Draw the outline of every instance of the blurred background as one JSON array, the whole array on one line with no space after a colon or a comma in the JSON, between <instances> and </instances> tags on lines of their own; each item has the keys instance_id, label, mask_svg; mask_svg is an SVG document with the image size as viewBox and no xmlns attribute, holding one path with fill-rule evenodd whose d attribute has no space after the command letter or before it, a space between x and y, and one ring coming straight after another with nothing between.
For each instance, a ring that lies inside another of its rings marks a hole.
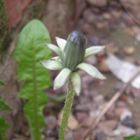
<instances>
[{"instance_id":1,"label":"blurred background","mask_svg":"<svg viewBox=\"0 0 140 140\"><path fill-rule=\"evenodd\" d=\"M16 79L16 66L11 56L13 50L15 46L19 33L24 25L34 18L40 19L45 24L49 31L53 42L55 43L55 37L58 36L66 39L69 33L74 30L78 30L84 33L87 37L89 46L96 45L105 45L106 47L103 52L96 56L90 57L87 61L94 65L96 65L101 72L106 75L107 80L103 81L96 80L85 74L81 73L83 76L82 80L83 84L83 88L81 96L75 98L71 119L68 125L69 129L66 135L66 140L81 140L81 134L91 127L103 108L113 96L122 90L127 83L139 69L140 61L140 0L0 0L0 79L5 81L6 85L5 87L0 89L0 95L9 103L13 110L13 113L5 116L12 126L12 127L7 134L10 140L28 140L29 134L27 127L27 124L22 114L22 106L17 96L19 88ZM123 137L134 134L140 134L140 90L140 77L137 75L137 79L125 89L122 95L111 106L104 116L103 116L95 129L91 131L88 137L92 140L123 140ZM44 133L46 140L57 140L58 127L59 121L59 115L63 106L64 96L64 89L55 92L51 88L46 92L52 101L47 106L43 113L46 115L46 126ZM57 74L52 73L52 77Z\"/></svg>"}]
</instances>

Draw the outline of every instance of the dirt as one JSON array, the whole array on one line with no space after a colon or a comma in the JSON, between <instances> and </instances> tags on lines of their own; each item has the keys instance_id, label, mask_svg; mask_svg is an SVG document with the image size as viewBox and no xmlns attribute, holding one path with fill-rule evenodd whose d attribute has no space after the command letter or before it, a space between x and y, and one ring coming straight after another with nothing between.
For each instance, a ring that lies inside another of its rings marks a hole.
<instances>
[{"instance_id":1,"label":"dirt","mask_svg":"<svg viewBox=\"0 0 140 140\"><path fill-rule=\"evenodd\" d=\"M134 36L129 35L126 28L122 29L117 28L119 29L118 30L111 32L109 37L112 42L114 42L117 47L119 47L119 55L128 61L130 60L131 62L132 60L135 61L140 60L140 54L139 56L140 50L140 42L137 41L134 37ZM115 93L116 92L111 89L116 85L114 84L119 82L118 79L111 74L106 74L107 78L107 82L106 82L101 86L100 87L97 91L105 96L110 97L112 97ZM133 100L134 104L132 105L129 104L130 110L133 112L134 118L138 127L137 132L140 133L140 108L140 101L139 103L140 98L133 98ZM125 48L123 47L130 47L128 46L133 46L135 48L135 52L130 56L125 56L122 50Z\"/></svg>"},{"instance_id":2,"label":"dirt","mask_svg":"<svg viewBox=\"0 0 140 140\"><path fill-rule=\"evenodd\" d=\"M139 26L135 24L129 16L122 10L120 6L116 4L110 4L109 7L99 8L92 6L88 4L83 5L77 17L77 22L76 26L73 30L77 29L83 32L87 35L88 39L90 45L104 44L108 47L111 44L114 49L115 47L115 54L119 57L123 59L132 63L140 64L140 54L139 56L140 48L139 46L140 44L138 37L140 38L140 30ZM73 112L73 116L76 121L85 119L89 122L91 116L93 117L94 113L99 113L100 108L103 108L106 103L115 95L116 89L120 89L123 83L116 78L109 70L102 73L107 77L107 81L103 81L87 79L88 84L86 87L88 91L86 94L85 89L80 97L76 97L73 108L74 108ZM68 22L71 17L73 17L74 7L72 5L71 10L67 18L67 15L63 9L70 11L69 10L63 0L62 0L62 4L63 5L59 6L52 1L49 1L49 5L44 12L43 20L47 26L49 24L48 26L54 38L56 34L64 36L66 35L68 31L67 28L75 21L71 21L67 24L64 22ZM124 94L126 99L121 100L123 104L127 104L128 108L132 112L135 121L137 125L137 134L140 134L140 105L139 98L134 97L130 94ZM45 113L46 117L50 118L50 126L52 123L51 121L54 121L54 126L55 132L51 129L51 135L53 135L53 139L56 139L58 130L58 126L57 121L60 110L61 112L62 100L56 103L52 104L47 108ZM101 63L102 59L105 59L110 51L106 50L104 53L97 56L95 61L95 65L99 68L99 63ZM135 49L130 54L126 54L124 48L129 48L131 47ZM95 103L96 96L102 95L100 99L101 103ZM83 108L82 112L76 110L79 104ZM50 130L46 126L45 131L47 137ZM50 94L54 97L54 91L50 90ZM112 118L119 123L120 123L118 118ZM12 88L10 87L7 92L2 93L9 93ZM104 116L102 121L108 121ZM63 91L58 91L60 96ZM51 21L57 21L58 19L59 23L53 22ZM56 10L52 11L54 6ZM12 103L16 103L12 99ZM71 131L69 132L72 134L74 133ZM47 110L49 107L50 112ZM84 83L83 87L86 85ZM60 11L58 14L58 10ZM5 78L7 77L3 75ZM113 111L116 109L115 107ZM48 115L52 115L51 117Z\"/></svg>"}]
</instances>

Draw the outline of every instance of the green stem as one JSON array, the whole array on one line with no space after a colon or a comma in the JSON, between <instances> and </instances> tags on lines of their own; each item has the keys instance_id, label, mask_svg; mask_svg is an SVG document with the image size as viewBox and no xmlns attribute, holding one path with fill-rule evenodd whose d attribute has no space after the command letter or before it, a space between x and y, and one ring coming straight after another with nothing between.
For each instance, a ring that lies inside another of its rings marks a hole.
<instances>
[{"instance_id":1,"label":"green stem","mask_svg":"<svg viewBox=\"0 0 140 140\"><path fill-rule=\"evenodd\" d=\"M69 79L68 86L67 94L64 107L63 112L63 116L59 132L59 140L64 140L65 134L65 130L67 126L68 120L71 110L73 102L74 94L74 92L72 84L70 80Z\"/></svg>"}]
</instances>

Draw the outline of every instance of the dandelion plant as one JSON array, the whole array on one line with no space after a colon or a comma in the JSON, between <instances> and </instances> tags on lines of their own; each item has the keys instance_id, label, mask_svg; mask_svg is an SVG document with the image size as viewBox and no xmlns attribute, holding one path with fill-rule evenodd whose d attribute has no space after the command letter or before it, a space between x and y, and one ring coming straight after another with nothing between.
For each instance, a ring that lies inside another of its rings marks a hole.
<instances>
[{"instance_id":1,"label":"dandelion plant","mask_svg":"<svg viewBox=\"0 0 140 140\"><path fill-rule=\"evenodd\" d=\"M87 43L86 37L81 33L77 31L74 31L69 35L67 40L60 38L56 37L56 41L58 45L58 48L56 45L50 44L48 46L51 50L55 52L58 56L54 57L51 59L46 61L42 61L42 63L47 69L54 70L61 70L59 74L57 76L54 81L54 90L55 90L62 87L66 82L68 83L67 90L67 94L63 111L63 116L60 128L59 135L59 140L64 140L64 136L65 130L67 126L68 119L71 109L73 101L74 95L80 95L81 89L81 79L79 74L79 70L82 70L86 72L91 76L95 78L101 79L105 79L105 77L93 66L84 62L84 60L88 57L93 54L97 54L98 53L104 49L104 46L93 46L86 49Z\"/></svg>"},{"instance_id":2,"label":"dandelion plant","mask_svg":"<svg viewBox=\"0 0 140 140\"><path fill-rule=\"evenodd\" d=\"M19 96L23 99L25 103L24 106L24 112L29 124L31 132L31 139L34 140L42 140L42 130L44 126L44 122L43 109L47 102L47 97L43 91L46 88L51 85L51 80L49 74L41 64L40 62L45 59L49 59L51 54L50 51L46 46L50 41L50 37L48 32L46 28L43 24L43 23L38 20L33 20L27 24L22 30L18 39L16 48L14 52L14 58L16 59L17 65L17 77L19 81L22 81L22 83Z\"/></svg>"}]
</instances>

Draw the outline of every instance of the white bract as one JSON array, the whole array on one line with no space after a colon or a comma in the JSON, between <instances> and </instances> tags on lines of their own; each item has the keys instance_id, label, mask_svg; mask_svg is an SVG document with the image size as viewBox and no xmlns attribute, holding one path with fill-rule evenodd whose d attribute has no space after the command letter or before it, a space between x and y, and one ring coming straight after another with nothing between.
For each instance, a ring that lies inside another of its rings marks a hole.
<instances>
[{"instance_id":1,"label":"white bract","mask_svg":"<svg viewBox=\"0 0 140 140\"><path fill-rule=\"evenodd\" d=\"M67 40L57 37L56 36L56 41L58 46L57 46L53 44L48 44L47 46L54 52L58 55L58 57L54 57L50 60L44 61L42 63L44 67L50 70L61 70L59 74L57 76L54 81L54 90L61 88L67 81L69 79L71 80L74 88L75 93L78 95L80 94L81 90L81 79L79 74L79 70L82 70L89 74L91 76L95 78L97 78L103 80L106 78L93 66L84 62L79 63L74 70L73 70L69 68L64 66L64 60L63 62L64 56L66 56L65 52L65 48L67 43ZM92 55L92 54L96 54L103 50L104 48L104 46L92 46L86 49L85 48L85 53L84 58L86 58Z\"/></svg>"}]
</instances>

